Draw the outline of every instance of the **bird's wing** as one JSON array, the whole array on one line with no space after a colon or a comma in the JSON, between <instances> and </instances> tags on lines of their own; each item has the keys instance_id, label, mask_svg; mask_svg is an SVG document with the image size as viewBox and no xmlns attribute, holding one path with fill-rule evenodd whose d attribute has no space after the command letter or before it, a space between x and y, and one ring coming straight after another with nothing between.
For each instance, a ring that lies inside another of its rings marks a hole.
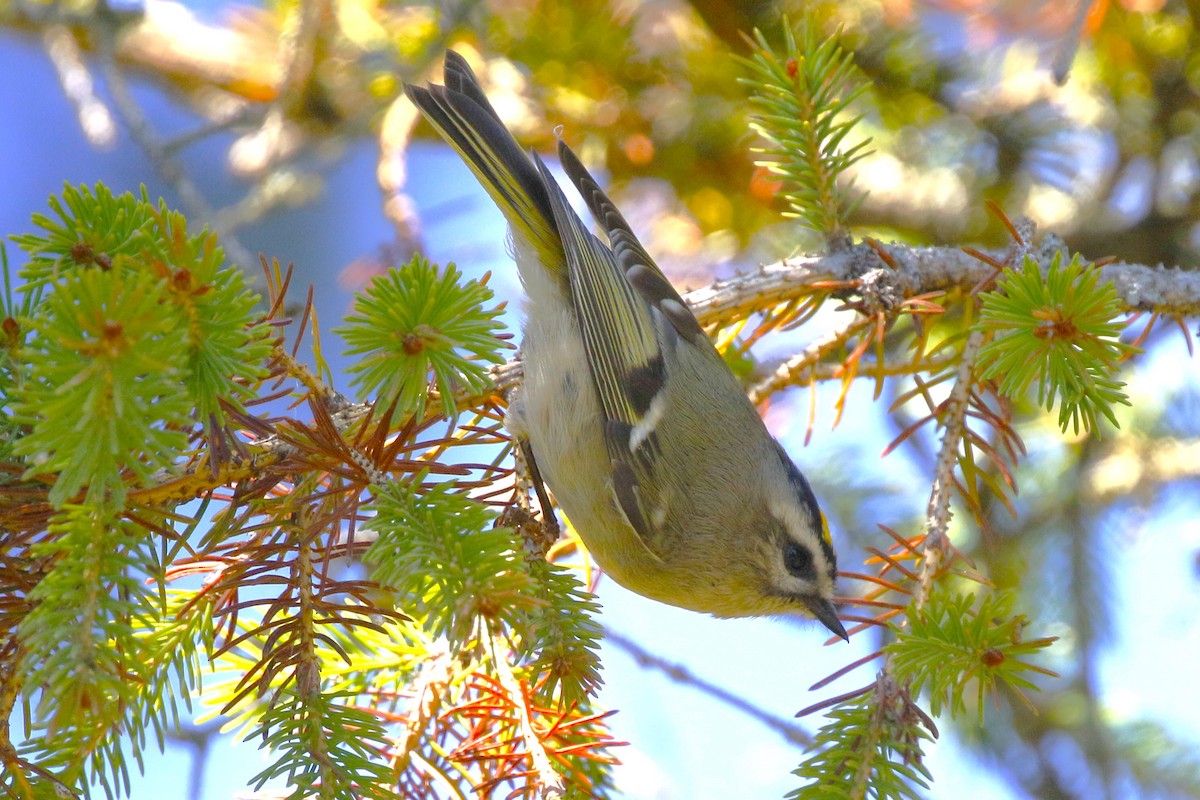
<instances>
[{"instance_id":1,"label":"bird's wing","mask_svg":"<svg viewBox=\"0 0 1200 800\"><path fill-rule=\"evenodd\" d=\"M560 142L559 154L567 173L608 235L611 248L587 230L542 162L538 161L566 256L570 287L591 371L605 418L603 432L612 469L611 478L614 495L625 516L652 552L660 552L659 531L667 515L673 487L664 466L657 425L669 411L670 395L665 389L671 379L668 354L680 341L704 336L703 330L634 236L623 218L566 145Z\"/></svg>"}]
</instances>

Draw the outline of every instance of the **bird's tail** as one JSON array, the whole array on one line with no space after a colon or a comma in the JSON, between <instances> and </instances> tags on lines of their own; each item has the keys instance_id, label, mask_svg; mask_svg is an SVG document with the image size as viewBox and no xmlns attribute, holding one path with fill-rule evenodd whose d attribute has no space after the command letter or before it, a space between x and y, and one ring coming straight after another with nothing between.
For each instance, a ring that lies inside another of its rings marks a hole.
<instances>
[{"instance_id":1,"label":"bird's tail","mask_svg":"<svg viewBox=\"0 0 1200 800\"><path fill-rule=\"evenodd\" d=\"M534 248L544 268L566 270L562 245L545 185L530 157L523 151L487 99L475 75L463 57L454 51L446 51L444 70L444 86L434 85L423 87L404 84L405 93L427 120L462 157L505 216L515 237L521 237Z\"/></svg>"}]
</instances>

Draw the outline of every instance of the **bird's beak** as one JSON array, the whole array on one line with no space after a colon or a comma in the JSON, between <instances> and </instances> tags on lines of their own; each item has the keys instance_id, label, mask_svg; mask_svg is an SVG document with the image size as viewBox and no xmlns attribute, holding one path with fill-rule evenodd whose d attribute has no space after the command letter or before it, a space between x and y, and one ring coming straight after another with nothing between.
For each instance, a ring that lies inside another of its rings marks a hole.
<instances>
[{"instance_id":1,"label":"bird's beak","mask_svg":"<svg viewBox=\"0 0 1200 800\"><path fill-rule=\"evenodd\" d=\"M837 616L837 611L835 607L830 601L817 597L804 597L803 602L813 616L832 632L848 642L848 636L843 626Z\"/></svg>"}]
</instances>

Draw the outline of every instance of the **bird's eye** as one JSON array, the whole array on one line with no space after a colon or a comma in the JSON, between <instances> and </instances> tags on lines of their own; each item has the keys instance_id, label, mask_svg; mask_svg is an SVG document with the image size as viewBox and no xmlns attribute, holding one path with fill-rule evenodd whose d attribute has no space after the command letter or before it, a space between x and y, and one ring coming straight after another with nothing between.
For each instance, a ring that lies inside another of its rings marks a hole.
<instances>
[{"instance_id":1,"label":"bird's eye","mask_svg":"<svg viewBox=\"0 0 1200 800\"><path fill-rule=\"evenodd\" d=\"M806 548L795 542L789 542L784 549L784 561L786 569L793 575L797 577L811 580L815 577L812 553Z\"/></svg>"}]
</instances>

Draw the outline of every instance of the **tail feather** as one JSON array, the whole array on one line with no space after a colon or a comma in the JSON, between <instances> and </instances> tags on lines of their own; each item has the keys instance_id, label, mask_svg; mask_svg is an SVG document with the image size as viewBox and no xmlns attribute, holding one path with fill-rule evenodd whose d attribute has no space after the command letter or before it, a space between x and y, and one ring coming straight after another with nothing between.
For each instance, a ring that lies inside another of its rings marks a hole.
<instances>
[{"instance_id":1,"label":"tail feather","mask_svg":"<svg viewBox=\"0 0 1200 800\"><path fill-rule=\"evenodd\" d=\"M562 245L545 185L529 156L521 148L488 101L473 72L462 56L453 51L447 51L444 69L444 86L421 87L405 84L405 93L442 137L460 154L505 216L515 236L521 236L538 251L542 265L547 267L558 266L559 272L566 273Z\"/></svg>"}]
</instances>

